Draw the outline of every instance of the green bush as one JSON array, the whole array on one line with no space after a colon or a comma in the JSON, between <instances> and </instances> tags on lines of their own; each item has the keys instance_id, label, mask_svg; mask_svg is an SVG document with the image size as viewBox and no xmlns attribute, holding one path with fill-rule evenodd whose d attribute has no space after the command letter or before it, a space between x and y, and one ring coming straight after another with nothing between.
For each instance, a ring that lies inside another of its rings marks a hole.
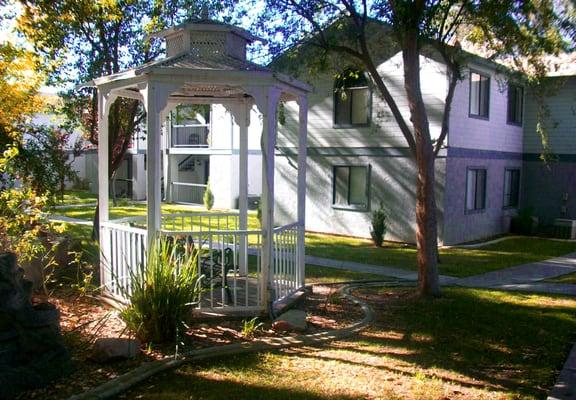
<instances>
[{"instance_id":1,"label":"green bush","mask_svg":"<svg viewBox=\"0 0 576 400\"><path fill-rule=\"evenodd\" d=\"M512 218L511 222L510 231L513 233L521 235L532 235L534 232L534 223L533 212L531 208L528 208L519 210L518 215Z\"/></svg>"},{"instance_id":2,"label":"green bush","mask_svg":"<svg viewBox=\"0 0 576 400\"><path fill-rule=\"evenodd\" d=\"M207 210L211 210L213 208L214 202L214 196L211 190L210 186L210 182L208 182L203 198L204 205Z\"/></svg>"},{"instance_id":3,"label":"green bush","mask_svg":"<svg viewBox=\"0 0 576 400\"><path fill-rule=\"evenodd\" d=\"M379 208L372 213L371 224L372 228L370 232L372 239L374 243L377 247L381 247L384 240L384 236L386 232L386 216L382 203Z\"/></svg>"},{"instance_id":4,"label":"green bush","mask_svg":"<svg viewBox=\"0 0 576 400\"><path fill-rule=\"evenodd\" d=\"M131 272L131 280L130 289L124 293L130 304L121 312L120 316L141 341L149 343L159 343L176 340L179 329L191 315L192 306L199 301L201 289L198 271L196 254L188 255L181 254L180 249L170 240L162 239L148 252L146 264L138 268L140 272Z\"/></svg>"}]
</instances>

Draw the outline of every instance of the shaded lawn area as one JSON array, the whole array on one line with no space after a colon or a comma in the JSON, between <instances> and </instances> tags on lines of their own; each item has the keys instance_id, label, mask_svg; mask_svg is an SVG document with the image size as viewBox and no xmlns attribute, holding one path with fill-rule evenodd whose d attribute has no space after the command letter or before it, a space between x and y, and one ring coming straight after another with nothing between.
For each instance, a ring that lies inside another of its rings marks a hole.
<instances>
[{"instance_id":1,"label":"shaded lawn area","mask_svg":"<svg viewBox=\"0 0 576 400\"><path fill-rule=\"evenodd\" d=\"M576 331L576 299L460 288L447 288L443 298L430 301L414 298L412 289L362 289L358 294L368 299L375 308L377 319L371 327L354 338L332 343L320 349L310 348L233 357L189 365L152 379L125 397L147 399L335 399L492 399L543 399L554 382Z\"/></svg>"},{"instance_id":2,"label":"shaded lawn area","mask_svg":"<svg viewBox=\"0 0 576 400\"><path fill-rule=\"evenodd\" d=\"M539 261L567 254L576 251L576 242L569 242L530 238L512 238L480 248L473 249L451 248L440 249L441 262L439 265L440 273L448 276L463 277L470 276L527 263ZM375 248L370 240L314 233L306 233L306 254L321 257L377 265L389 266L412 270L417 270L416 259L416 247L405 244L386 242L383 248ZM119 206L110 208L111 219L145 215L146 204L121 202ZM94 207L73 208L54 210L54 214L59 214L81 219L92 220L94 213ZM164 214L201 211L185 205L163 204L161 209ZM250 212L248 218L248 229L259 230L259 223L254 212Z\"/></svg>"}]
</instances>

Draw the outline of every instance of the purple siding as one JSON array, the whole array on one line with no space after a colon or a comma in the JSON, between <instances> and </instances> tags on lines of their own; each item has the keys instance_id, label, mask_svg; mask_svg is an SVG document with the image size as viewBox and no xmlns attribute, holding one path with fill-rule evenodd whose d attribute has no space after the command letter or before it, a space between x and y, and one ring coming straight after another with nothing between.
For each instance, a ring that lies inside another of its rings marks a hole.
<instances>
[{"instance_id":1,"label":"purple siding","mask_svg":"<svg viewBox=\"0 0 576 400\"><path fill-rule=\"evenodd\" d=\"M489 120L469 117L469 99L470 79L468 73L458 85L455 91L450 118L450 132L448 136L448 146L458 148L469 148L481 150L492 150L521 153L523 145L522 126L507 124L507 85L502 76L497 76L494 72L484 71L481 74L490 75L490 91Z\"/></svg>"},{"instance_id":2,"label":"purple siding","mask_svg":"<svg viewBox=\"0 0 576 400\"><path fill-rule=\"evenodd\" d=\"M522 155L518 153L512 153L449 148L446 166L446 189L444 193L444 244L449 245L486 238L506 231L505 217L514 215L515 209L503 209L504 193L504 174L506 168L522 168ZM476 211L465 211L467 170L471 167L485 168L487 172L486 185L486 206L484 210Z\"/></svg>"}]
</instances>

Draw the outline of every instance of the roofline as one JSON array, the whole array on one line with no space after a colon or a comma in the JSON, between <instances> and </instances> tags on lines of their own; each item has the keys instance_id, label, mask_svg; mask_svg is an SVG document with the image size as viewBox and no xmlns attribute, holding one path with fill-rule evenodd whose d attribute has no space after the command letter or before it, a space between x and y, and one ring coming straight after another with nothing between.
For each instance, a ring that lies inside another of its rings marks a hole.
<instances>
[{"instance_id":1,"label":"roofline","mask_svg":"<svg viewBox=\"0 0 576 400\"><path fill-rule=\"evenodd\" d=\"M266 42L265 40L254 35L245 29L224 23L212 24L191 21L157 32L148 35L148 38L165 38L186 29L193 31L211 31L215 32L222 31L230 32L240 36L251 42L259 41L262 42Z\"/></svg>"}]
</instances>

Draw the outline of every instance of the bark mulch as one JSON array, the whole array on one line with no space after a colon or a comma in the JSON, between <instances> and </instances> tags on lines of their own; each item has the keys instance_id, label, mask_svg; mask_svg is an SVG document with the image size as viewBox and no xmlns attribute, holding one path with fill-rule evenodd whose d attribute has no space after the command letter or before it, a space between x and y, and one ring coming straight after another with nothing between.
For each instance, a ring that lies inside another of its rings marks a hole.
<instances>
[{"instance_id":1,"label":"bark mulch","mask_svg":"<svg viewBox=\"0 0 576 400\"><path fill-rule=\"evenodd\" d=\"M99 363L92 359L92 346L96 339L108 337L131 337L131 333L119 317L117 311L93 297L62 290L54 292L49 300L59 308L61 315L61 329L75 367L71 374L42 389L23 392L15 399L64 399L74 394L78 394L127 372L145 362L174 356L175 351L182 352L269 337L295 336L301 333L277 332L271 328L272 321L264 318L258 319L262 324L254 333L253 337L247 338L242 335L243 319L222 319L191 322L190 329L181 336L177 348L175 343L158 345L144 344L140 355L130 360L121 360L105 363ZM337 286L314 286L312 292L308 294L302 307L307 311L309 327L306 333L313 333L345 327L362 318L363 314L358 306L346 299L340 297Z\"/></svg>"}]
</instances>

